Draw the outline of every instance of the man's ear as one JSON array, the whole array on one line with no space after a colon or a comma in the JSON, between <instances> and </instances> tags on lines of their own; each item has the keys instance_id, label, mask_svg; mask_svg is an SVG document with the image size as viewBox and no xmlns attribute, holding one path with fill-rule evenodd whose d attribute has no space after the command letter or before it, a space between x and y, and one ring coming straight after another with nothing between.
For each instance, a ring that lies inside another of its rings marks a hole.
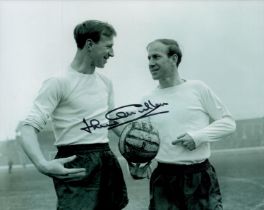
<instances>
[{"instance_id":1,"label":"man's ear","mask_svg":"<svg viewBox=\"0 0 264 210\"><path fill-rule=\"evenodd\" d=\"M85 47L88 49L91 49L93 47L94 43L91 39L87 39L85 43Z\"/></svg>"},{"instance_id":2,"label":"man's ear","mask_svg":"<svg viewBox=\"0 0 264 210\"><path fill-rule=\"evenodd\" d=\"M178 58L177 54L174 54L170 57L172 57L173 61L175 61L176 64L178 60Z\"/></svg>"}]
</instances>

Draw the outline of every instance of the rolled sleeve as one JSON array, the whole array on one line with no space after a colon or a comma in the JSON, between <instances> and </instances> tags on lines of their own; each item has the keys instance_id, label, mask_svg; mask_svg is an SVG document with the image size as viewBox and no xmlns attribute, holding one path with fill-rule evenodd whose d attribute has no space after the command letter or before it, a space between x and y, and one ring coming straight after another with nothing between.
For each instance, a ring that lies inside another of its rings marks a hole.
<instances>
[{"instance_id":1,"label":"rolled sleeve","mask_svg":"<svg viewBox=\"0 0 264 210\"><path fill-rule=\"evenodd\" d=\"M28 115L24 121L23 122L24 125L30 125L40 131L44 128L47 123L48 120L51 116L54 110L57 106L61 98L61 89L59 83L59 81L55 78L51 78L43 82L42 86L39 91L37 96L34 101L33 105Z\"/></svg>"}]
</instances>

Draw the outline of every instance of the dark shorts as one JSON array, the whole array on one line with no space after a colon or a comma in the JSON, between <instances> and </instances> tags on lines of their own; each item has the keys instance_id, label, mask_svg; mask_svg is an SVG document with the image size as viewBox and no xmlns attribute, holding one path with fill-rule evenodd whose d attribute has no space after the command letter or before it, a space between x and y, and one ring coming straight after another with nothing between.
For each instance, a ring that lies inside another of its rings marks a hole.
<instances>
[{"instance_id":1,"label":"dark shorts","mask_svg":"<svg viewBox=\"0 0 264 210\"><path fill-rule=\"evenodd\" d=\"M205 162L188 166L184 165L164 164L159 163L157 167L152 174L150 182L150 201L149 210L222 210L222 200L219 186L215 171L212 165L211 165L207 159Z\"/></svg>"},{"instance_id":2,"label":"dark shorts","mask_svg":"<svg viewBox=\"0 0 264 210\"><path fill-rule=\"evenodd\" d=\"M94 144L92 145L75 145L58 147L58 152L55 158L62 158L74 155L78 157L70 162L65 164L65 168L86 168L86 172L87 174L83 180L77 181L65 182L55 178L53 181L58 199L57 210L101 210L108 209L119 210L125 207L128 204L127 191L123 175L118 161L110 149L108 144Z\"/></svg>"}]
</instances>

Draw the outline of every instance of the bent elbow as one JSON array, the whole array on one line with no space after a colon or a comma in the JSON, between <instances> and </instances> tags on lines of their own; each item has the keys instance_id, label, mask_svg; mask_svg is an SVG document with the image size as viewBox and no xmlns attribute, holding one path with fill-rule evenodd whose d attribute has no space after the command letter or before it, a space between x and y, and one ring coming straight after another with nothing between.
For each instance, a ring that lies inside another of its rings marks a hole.
<instances>
[{"instance_id":1,"label":"bent elbow","mask_svg":"<svg viewBox=\"0 0 264 210\"><path fill-rule=\"evenodd\" d=\"M235 120L233 120L232 127L232 133L236 131L236 124Z\"/></svg>"},{"instance_id":2,"label":"bent elbow","mask_svg":"<svg viewBox=\"0 0 264 210\"><path fill-rule=\"evenodd\" d=\"M231 117L229 117L229 123L230 133L232 133L236 131L236 121Z\"/></svg>"}]
</instances>

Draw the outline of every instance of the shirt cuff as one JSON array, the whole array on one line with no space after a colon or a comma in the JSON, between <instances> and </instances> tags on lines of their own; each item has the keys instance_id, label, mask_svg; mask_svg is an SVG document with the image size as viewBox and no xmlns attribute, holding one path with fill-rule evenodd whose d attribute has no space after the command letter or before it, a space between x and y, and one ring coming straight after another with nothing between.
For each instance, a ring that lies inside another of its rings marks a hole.
<instances>
[{"instance_id":1,"label":"shirt cuff","mask_svg":"<svg viewBox=\"0 0 264 210\"><path fill-rule=\"evenodd\" d=\"M200 146L201 144L205 142L209 142L209 137L205 135L198 131L194 131L190 132L187 132L187 134L191 136L193 139L195 143L196 148Z\"/></svg>"}]
</instances>

